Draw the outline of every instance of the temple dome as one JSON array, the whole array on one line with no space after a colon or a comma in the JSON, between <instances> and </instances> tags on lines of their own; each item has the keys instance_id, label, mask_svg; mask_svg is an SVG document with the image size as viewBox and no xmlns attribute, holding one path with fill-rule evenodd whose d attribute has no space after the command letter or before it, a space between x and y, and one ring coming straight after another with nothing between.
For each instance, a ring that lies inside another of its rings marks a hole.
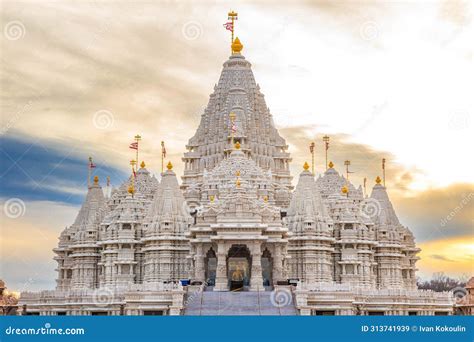
<instances>
[{"instance_id":1,"label":"temple dome","mask_svg":"<svg viewBox=\"0 0 474 342\"><path fill-rule=\"evenodd\" d=\"M331 194L340 193L344 186L346 186L348 190L349 197L354 198L358 198L362 199L363 197L362 189L359 187L357 190L351 182L347 181L345 177L340 175L333 167L329 167L321 177L320 175L316 181L316 183L323 199L328 198Z\"/></svg>"},{"instance_id":2,"label":"temple dome","mask_svg":"<svg viewBox=\"0 0 474 342\"><path fill-rule=\"evenodd\" d=\"M287 216L288 223L290 231L298 233L302 233L306 230L323 231L329 231L333 220L329 217L327 209L323 202L318 188L314 180L314 177L311 172L306 169L300 174L299 180L291 200Z\"/></svg>"}]
</instances>

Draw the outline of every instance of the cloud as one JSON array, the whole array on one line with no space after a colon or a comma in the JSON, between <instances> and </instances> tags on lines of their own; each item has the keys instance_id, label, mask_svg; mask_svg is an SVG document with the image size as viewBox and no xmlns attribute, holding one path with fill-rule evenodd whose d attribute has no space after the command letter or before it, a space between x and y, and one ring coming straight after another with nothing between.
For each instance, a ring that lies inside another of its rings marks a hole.
<instances>
[{"instance_id":1,"label":"cloud","mask_svg":"<svg viewBox=\"0 0 474 342\"><path fill-rule=\"evenodd\" d=\"M437 254L432 254L434 255L430 255L429 257L437 260L441 260L449 262L454 262L454 261L445 256Z\"/></svg>"},{"instance_id":2,"label":"cloud","mask_svg":"<svg viewBox=\"0 0 474 342\"><path fill-rule=\"evenodd\" d=\"M422 278L427 279L431 277L433 273L442 272L452 277L457 277L472 276L474 273L474 236L472 234L456 237L439 239L418 244L421 249L420 256L417 266L419 269L418 275Z\"/></svg>"},{"instance_id":3,"label":"cloud","mask_svg":"<svg viewBox=\"0 0 474 342\"><path fill-rule=\"evenodd\" d=\"M40 290L54 287L56 275L55 268L56 264L53 258L54 254L51 250L57 246L59 234L65 227L73 223L74 219L78 212L79 208L68 204L46 201L24 201L23 214L16 218L6 216L6 198L1 198L0 203L0 237L0 272L4 281L11 290L22 291Z\"/></svg>"},{"instance_id":4,"label":"cloud","mask_svg":"<svg viewBox=\"0 0 474 342\"><path fill-rule=\"evenodd\" d=\"M392 196L392 200L403 223L410 227L419 241L437 240L443 238L450 238L455 236L473 234L474 230L472 213L474 212L474 184L455 184L450 186L441 188L434 188L421 192L416 193L411 196Z\"/></svg>"}]
</instances>

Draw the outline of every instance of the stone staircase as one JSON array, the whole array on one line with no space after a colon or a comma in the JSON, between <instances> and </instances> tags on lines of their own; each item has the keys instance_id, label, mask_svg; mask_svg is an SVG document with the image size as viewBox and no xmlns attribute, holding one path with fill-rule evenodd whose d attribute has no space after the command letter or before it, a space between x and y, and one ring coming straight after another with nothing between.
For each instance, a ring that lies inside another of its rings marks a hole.
<instances>
[{"instance_id":1,"label":"stone staircase","mask_svg":"<svg viewBox=\"0 0 474 342\"><path fill-rule=\"evenodd\" d=\"M184 315L205 316L211 316L226 315L230 316L249 315L281 315L285 316L294 315L298 315L291 292L289 290L280 293L278 297L275 292L266 291L250 292L223 292L201 291L189 294L186 299L185 306ZM282 302L276 305L272 304L279 298L283 298Z\"/></svg>"}]
</instances>

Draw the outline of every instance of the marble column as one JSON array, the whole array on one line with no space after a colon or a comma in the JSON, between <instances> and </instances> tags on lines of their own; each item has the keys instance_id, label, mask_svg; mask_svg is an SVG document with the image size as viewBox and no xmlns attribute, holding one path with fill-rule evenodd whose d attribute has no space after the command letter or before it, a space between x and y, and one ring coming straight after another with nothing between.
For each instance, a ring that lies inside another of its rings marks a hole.
<instances>
[{"instance_id":1,"label":"marble column","mask_svg":"<svg viewBox=\"0 0 474 342\"><path fill-rule=\"evenodd\" d=\"M206 281L205 276L205 271L203 247L202 244L200 244L196 246L195 267L194 273L195 275L195 280L200 281Z\"/></svg>"},{"instance_id":2,"label":"marble column","mask_svg":"<svg viewBox=\"0 0 474 342\"><path fill-rule=\"evenodd\" d=\"M260 243L255 243L257 244L253 245L251 250L252 256L252 264L250 284L250 291L256 291L263 290L263 278L262 274L261 255L261 250Z\"/></svg>"},{"instance_id":3,"label":"marble column","mask_svg":"<svg viewBox=\"0 0 474 342\"><path fill-rule=\"evenodd\" d=\"M216 281L214 291L227 291L228 289L227 269L226 265L226 261L227 249L225 244L221 242L218 245L217 260Z\"/></svg>"}]
</instances>

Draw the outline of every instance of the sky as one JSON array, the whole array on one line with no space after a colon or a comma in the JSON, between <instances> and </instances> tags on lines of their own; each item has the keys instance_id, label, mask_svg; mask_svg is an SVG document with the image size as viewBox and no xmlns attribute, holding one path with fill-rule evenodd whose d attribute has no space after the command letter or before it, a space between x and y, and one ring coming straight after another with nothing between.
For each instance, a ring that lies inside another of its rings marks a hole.
<instances>
[{"instance_id":1,"label":"sky","mask_svg":"<svg viewBox=\"0 0 474 342\"><path fill-rule=\"evenodd\" d=\"M160 142L165 140L168 155L178 175L182 174L181 158L188 139L193 135L229 52L230 35L223 27L230 8L240 13L235 32L244 45L243 54L250 62L280 134L287 140L293 160L291 168L295 183L304 161L310 160L308 144L316 141L316 174L324 170L323 135L331 135L329 157L342 172L344 160L351 160L352 182L358 186L366 176L371 187L376 176L381 174L381 158L387 158L387 189L402 223L411 229L422 252L418 275L427 279L436 271L455 277L474 275L474 189L472 147L473 128L472 5L469 1L236 1L231 3L218 1L90 1L1 1L1 37L0 206L0 276L11 290L23 291L53 288L55 275L52 249L61 231L73 222L87 189L87 157L93 156L101 183L110 175L112 185L118 186L130 174L129 160L135 156L128 146L137 132L142 136L140 155L149 170L160 176Z\"/></svg>"}]
</instances>

